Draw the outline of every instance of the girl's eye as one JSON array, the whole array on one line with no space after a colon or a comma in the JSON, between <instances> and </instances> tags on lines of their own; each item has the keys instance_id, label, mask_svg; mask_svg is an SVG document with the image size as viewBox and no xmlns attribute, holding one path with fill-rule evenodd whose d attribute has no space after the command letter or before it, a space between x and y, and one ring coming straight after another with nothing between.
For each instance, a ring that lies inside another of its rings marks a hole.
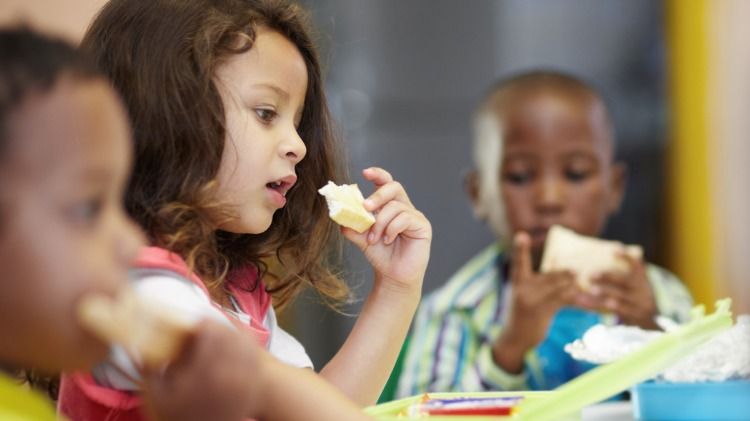
<instances>
[{"instance_id":1,"label":"girl's eye","mask_svg":"<svg viewBox=\"0 0 750 421\"><path fill-rule=\"evenodd\" d=\"M97 198L83 201L74 205L68 209L68 214L70 218L74 223L82 225L90 225L97 221L103 207L103 203L102 199Z\"/></svg>"},{"instance_id":2,"label":"girl's eye","mask_svg":"<svg viewBox=\"0 0 750 421\"><path fill-rule=\"evenodd\" d=\"M263 108L256 108L254 111L260 120L265 123L269 123L275 118L277 114L274 110Z\"/></svg>"}]
</instances>

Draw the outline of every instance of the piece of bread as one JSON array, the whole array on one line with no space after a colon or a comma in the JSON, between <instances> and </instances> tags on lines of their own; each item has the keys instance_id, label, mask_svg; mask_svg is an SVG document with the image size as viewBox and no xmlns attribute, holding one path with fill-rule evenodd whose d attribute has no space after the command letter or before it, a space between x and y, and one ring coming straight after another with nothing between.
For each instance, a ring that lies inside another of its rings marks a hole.
<instances>
[{"instance_id":1,"label":"piece of bread","mask_svg":"<svg viewBox=\"0 0 750 421\"><path fill-rule=\"evenodd\" d=\"M173 359L181 348L184 341L196 326L198 319L177 311L171 311L156 299L138 295L129 288L125 288L114 298L99 294L91 294L82 298L78 305L78 318L81 324L105 342L122 345L131 357L150 367L157 367Z\"/></svg>"},{"instance_id":2,"label":"piece of bread","mask_svg":"<svg viewBox=\"0 0 750 421\"><path fill-rule=\"evenodd\" d=\"M367 231L375 222L375 218L373 214L365 209L363 205L364 198L360 190L356 184L344 185L339 186L329 180L328 184L319 189L318 192L325 197L329 210L329 216L337 223L341 225L352 229L360 233Z\"/></svg>"},{"instance_id":3,"label":"piece of bread","mask_svg":"<svg viewBox=\"0 0 750 421\"><path fill-rule=\"evenodd\" d=\"M637 259L641 259L643 255L641 247L636 245L625 245L619 242L599 239L580 235L569 229L557 225L550 228L546 240L540 271L544 273L555 271L569 270L575 273L577 282L582 289L586 290L590 287L592 277L598 274L606 272L626 272L628 268L627 262L617 256L618 252L623 252Z\"/></svg>"}]
</instances>

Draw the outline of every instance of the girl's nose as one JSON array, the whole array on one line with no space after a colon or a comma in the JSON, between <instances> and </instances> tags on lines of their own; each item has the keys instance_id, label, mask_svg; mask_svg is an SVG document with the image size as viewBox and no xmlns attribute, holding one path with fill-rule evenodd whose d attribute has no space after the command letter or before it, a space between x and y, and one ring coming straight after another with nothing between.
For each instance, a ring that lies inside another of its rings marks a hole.
<instances>
[{"instance_id":1,"label":"girl's nose","mask_svg":"<svg viewBox=\"0 0 750 421\"><path fill-rule=\"evenodd\" d=\"M295 128L283 143L281 148L281 152L284 157L291 160L295 164L301 161L306 155L306 145Z\"/></svg>"}]
</instances>

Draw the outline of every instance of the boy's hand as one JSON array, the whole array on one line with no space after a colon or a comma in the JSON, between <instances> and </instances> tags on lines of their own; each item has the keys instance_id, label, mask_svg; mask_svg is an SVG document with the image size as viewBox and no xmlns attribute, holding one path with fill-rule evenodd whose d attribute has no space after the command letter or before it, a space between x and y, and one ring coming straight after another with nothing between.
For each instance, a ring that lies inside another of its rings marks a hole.
<instances>
[{"instance_id":1,"label":"boy's hand","mask_svg":"<svg viewBox=\"0 0 750 421\"><path fill-rule=\"evenodd\" d=\"M260 412L260 404L263 400L261 381L260 349L250 338L218 322L206 320L199 324L195 333L187 342L177 359L164 369L144 373L144 399L150 418L157 421L226 420L240 421Z\"/></svg>"},{"instance_id":2,"label":"boy's hand","mask_svg":"<svg viewBox=\"0 0 750 421\"><path fill-rule=\"evenodd\" d=\"M364 205L367 210L376 213L376 223L362 235L348 228L342 228L343 235L361 249L376 272L376 285L392 289L397 292L421 293L421 288L429 257L432 234L431 225L425 216L415 208L401 184L395 181L388 172L380 168L374 167L363 170L363 176L375 185L376 191L365 200Z\"/></svg>"},{"instance_id":3,"label":"boy's hand","mask_svg":"<svg viewBox=\"0 0 750 421\"><path fill-rule=\"evenodd\" d=\"M625 253L621 253L617 256L628 264L629 270L624 273L604 273L593 278L589 292L580 297L579 304L586 308L606 312L611 312L617 315L624 324L635 325L645 329L659 329L655 322L658 312L653 292L647 277L645 263L640 259L635 258Z\"/></svg>"},{"instance_id":4,"label":"boy's hand","mask_svg":"<svg viewBox=\"0 0 750 421\"><path fill-rule=\"evenodd\" d=\"M510 316L493 347L493 355L497 363L505 370L512 373L520 373L523 368L523 357L526 352L543 341L555 314L561 307L573 303L580 290L571 272L553 272L542 274L533 272L531 252L531 240L527 233L521 232L514 237L514 245L510 271L512 287Z\"/></svg>"}]
</instances>

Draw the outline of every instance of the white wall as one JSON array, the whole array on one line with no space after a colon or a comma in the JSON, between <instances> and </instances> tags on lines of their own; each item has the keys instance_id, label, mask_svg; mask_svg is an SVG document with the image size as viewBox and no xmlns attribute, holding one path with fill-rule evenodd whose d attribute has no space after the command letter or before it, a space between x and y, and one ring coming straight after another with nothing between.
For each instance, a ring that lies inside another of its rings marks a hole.
<instances>
[{"instance_id":1,"label":"white wall","mask_svg":"<svg viewBox=\"0 0 750 421\"><path fill-rule=\"evenodd\" d=\"M712 4L713 12L709 42L711 54L710 61L712 79L710 85L713 89L709 93L710 145L712 149L712 185L715 202L711 208L715 223L717 272L718 279L717 292L719 296L731 296L734 301L733 309L737 313L750 313L750 118L750 50L746 44L750 36L750 26L746 24L750 18L750 2L743 0L726 0Z\"/></svg>"}]
</instances>

